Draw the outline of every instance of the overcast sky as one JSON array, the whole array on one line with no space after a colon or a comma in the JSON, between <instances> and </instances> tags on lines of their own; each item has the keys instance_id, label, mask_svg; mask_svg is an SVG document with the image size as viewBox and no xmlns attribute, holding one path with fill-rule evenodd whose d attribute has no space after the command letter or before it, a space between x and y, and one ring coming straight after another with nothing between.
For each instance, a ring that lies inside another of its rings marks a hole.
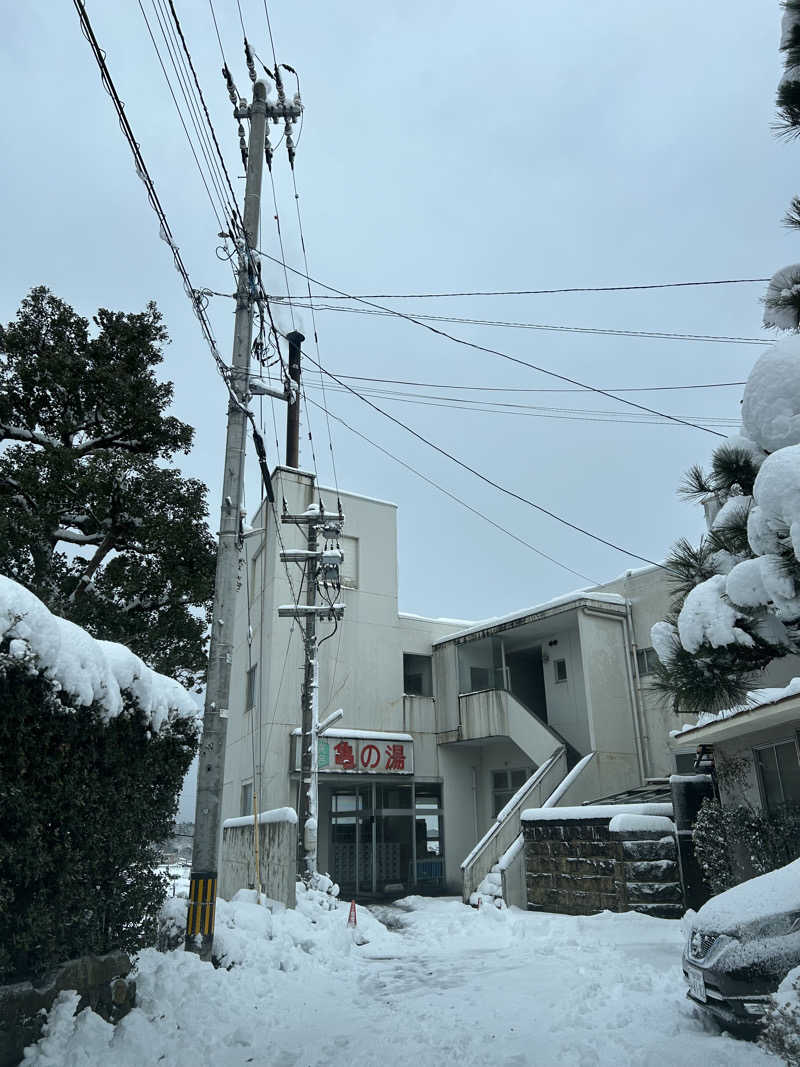
<instances>
[{"instance_id":1,"label":"overcast sky","mask_svg":"<svg viewBox=\"0 0 800 1067\"><path fill-rule=\"evenodd\" d=\"M632 0L572 4L396 2L301 4L272 0L270 10L278 58L299 70L306 111L296 169L311 274L349 293L550 288L765 276L800 257L797 239L780 220L797 186L800 146L779 142L771 132L778 72L778 3L681 0L657 7ZM0 69L5 106L1 186L5 253L0 264L0 318L8 322L28 288L42 282L88 317L100 306L136 311L156 299L172 339L164 371L175 383L175 412L197 427L196 446L184 469L208 482L216 529L226 398L155 221L71 3L19 4L4 0ZM677 536L699 536L701 511L677 500L674 490L688 464L707 460L716 438L692 428L448 410L393 400L377 402L444 448L511 489L639 555L659 560ZM581 580L512 541L334 422L333 447L340 486L399 504L400 609L425 614L477 619L533 604L581 585ZM87 9L195 285L231 292L230 270L215 257L218 230L136 0L87 1ZM319 311L321 361L334 373L438 383L516 388L516 394L484 394L522 404L625 412L624 406L594 394L521 392L559 386L552 378L442 339L398 319ZM393 304L407 311L572 326L759 337L763 284L647 292L404 301ZM624 387L741 381L761 349L754 346L506 329L461 324L450 332L599 387ZM359 431L568 567L601 581L639 562L590 540L483 484L347 394L328 392L330 409ZM235 126L220 71L220 53L207 0L175 0L233 180L243 186ZM625 394L681 417L736 417L741 388ZM236 0L214 0L223 46L240 89L248 89ZM289 263L302 267L288 163L281 149L275 163L278 204ZM264 60L270 55L262 0L240 0L249 39ZM326 422L312 406L311 424L320 479L332 483ZM233 302L216 297L209 308L223 354L229 358ZM265 184L262 247L278 252L270 185ZM249 457L248 506L258 500L257 468ZM269 290L285 293L283 275L265 267ZM268 457L276 459L272 414L266 409ZM302 465L313 466L307 439L303 439ZM278 404L279 439L283 447L283 412ZM310 376L308 397L321 398ZM298 324L311 334L308 311Z\"/></svg>"}]
</instances>

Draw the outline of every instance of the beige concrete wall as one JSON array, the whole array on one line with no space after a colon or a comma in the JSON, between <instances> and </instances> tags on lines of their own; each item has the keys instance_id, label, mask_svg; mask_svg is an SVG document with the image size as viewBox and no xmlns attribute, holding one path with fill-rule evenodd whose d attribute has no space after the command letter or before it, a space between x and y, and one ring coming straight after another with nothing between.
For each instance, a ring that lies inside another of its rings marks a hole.
<instances>
[{"instance_id":1,"label":"beige concrete wall","mask_svg":"<svg viewBox=\"0 0 800 1067\"><path fill-rule=\"evenodd\" d=\"M295 819L259 823L259 864L262 881L262 890L266 896L289 907L295 907L297 823ZM253 827L252 822L248 825L224 827L219 895L229 901L238 890L257 888Z\"/></svg>"}]
</instances>

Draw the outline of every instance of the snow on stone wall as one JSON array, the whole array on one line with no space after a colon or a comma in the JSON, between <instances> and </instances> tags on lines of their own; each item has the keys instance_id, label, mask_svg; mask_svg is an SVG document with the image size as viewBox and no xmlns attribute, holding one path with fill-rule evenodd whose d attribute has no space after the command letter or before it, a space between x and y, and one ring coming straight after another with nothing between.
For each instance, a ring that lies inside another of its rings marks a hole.
<instances>
[{"instance_id":1,"label":"snow on stone wall","mask_svg":"<svg viewBox=\"0 0 800 1067\"><path fill-rule=\"evenodd\" d=\"M124 707L123 693L128 693L147 716L154 731L158 731L164 722L177 717L194 718L199 716L198 706L187 691L176 681L154 672L139 657L120 644L95 639L79 626L53 614L38 598L22 586L7 577L0 575L0 641L8 641L8 654L21 661L27 661L77 706L87 706L96 702L106 720L119 715Z\"/></svg>"}]
</instances>

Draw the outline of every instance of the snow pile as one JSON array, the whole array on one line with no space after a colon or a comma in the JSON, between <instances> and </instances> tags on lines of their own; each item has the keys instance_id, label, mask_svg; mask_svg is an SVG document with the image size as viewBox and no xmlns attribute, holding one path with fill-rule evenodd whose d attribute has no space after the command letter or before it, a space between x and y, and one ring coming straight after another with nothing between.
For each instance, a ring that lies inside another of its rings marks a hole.
<instances>
[{"instance_id":1,"label":"snow pile","mask_svg":"<svg viewBox=\"0 0 800 1067\"><path fill-rule=\"evenodd\" d=\"M153 671L128 649L121 645L95 639L80 627L51 613L39 599L22 586L0 574L0 642L8 641L9 655L21 660L27 660L79 707L97 703L105 720L119 715L124 707L123 692L129 693L148 717L153 730L157 732L165 721L176 716L194 718L199 714L197 705L186 690L177 682Z\"/></svg>"},{"instance_id":2,"label":"snow pile","mask_svg":"<svg viewBox=\"0 0 800 1067\"><path fill-rule=\"evenodd\" d=\"M503 898L502 875L499 864L495 864L487 875L482 880L475 891L470 895L469 902L471 906L476 908L487 907L493 907L501 909L506 906Z\"/></svg>"},{"instance_id":3,"label":"snow pile","mask_svg":"<svg viewBox=\"0 0 800 1067\"><path fill-rule=\"evenodd\" d=\"M623 813L614 816L609 823L609 831L617 833L636 832L661 833L665 835L675 833L675 824L668 816L632 814Z\"/></svg>"},{"instance_id":4,"label":"snow pile","mask_svg":"<svg viewBox=\"0 0 800 1067\"><path fill-rule=\"evenodd\" d=\"M800 443L800 336L792 335L783 338L767 349L757 361L748 378L742 399L742 423L745 435L770 454L787 446Z\"/></svg>"},{"instance_id":5,"label":"snow pile","mask_svg":"<svg viewBox=\"0 0 800 1067\"><path fill-rule=\"evenodd\" d=\"M472 909L453 899L408 897L391 906L358 909L358 925L370 942L355 946L347 928L347 903L330 910L299 889L297 912L260 907L247 900L218 903L218 926L235 966L216 969L180 949L163 955L148 949L138 958L137 1007L114 1028L86 1010L76 1017L77 997L64 992L49 1016L45 1038L27 1050L25 1063L39 1067L139 1067L160 1064L176 1067L267 1065L284 1067L400 1067L406 1065L562 1064L566 1067L639 1067L643 1064L701 1064L705 1067L750 1067L780 1063L751 1045L720 1036L687 1002L680 961L683 936L678 923L633 913L569 916L490 908Z\"/></svg>"}]
</instances>

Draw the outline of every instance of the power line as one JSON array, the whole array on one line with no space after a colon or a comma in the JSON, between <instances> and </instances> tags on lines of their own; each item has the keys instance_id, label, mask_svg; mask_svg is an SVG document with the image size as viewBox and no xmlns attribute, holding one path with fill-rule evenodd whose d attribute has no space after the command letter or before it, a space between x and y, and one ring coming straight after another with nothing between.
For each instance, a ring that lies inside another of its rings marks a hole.
<instances>
[{"instance_id":1,"label":"power line","mask_svg":"<svg viewBox=\"0 0 800 1067\"><path fill-rule=\"evenodd\" d=\"M381 408L359 392L338 379L336 375L317 364L324 373L361 400L368 406L406 431L423 443L486 483L511 498L523 503L557 521L563 525L623 554L668 571L662 564L624 548L564 518L487 476L426 437L402 421ZM315 362L312 357L304 353L307 359Z\"/></svg>"},{"instance_id":2,"label":"power line","mask_svg":"<svg viewBox=\"0 0 800 1067\"><path fill-rule=\"evenodd\" d=\"M584 327L559 324L546 324L518 321L481 319L459 316L434 315L415 311L401 316L420 320L511 329L515 329L641 338L734 344L763 345L769 342L765 338L656 331L634 330L617 328ZM317 304L318 310L365 315L388 316L398 316L402 314L393 309L358 308ZM292 307L303 308L311 306L294 299L288 304ZM275 296L276 302L285 302L283 297Z\"/></svg>"},{"instance_id":3,"label":"power line","mask_svg":"<svg viewBox=\"0 0 800 1067\"><path fill-rule=\"evenodd\" d=\"M477 351L481 351L529 368L572 385L603 395L622 404L633 407L720 437L726 436L701 425L683 420L610 393L606 390L595 387L498 350L456 336L411 316L374 304L360 298L355 298L288 265L287 268L296 275L307 278L315 284L344 296L391 313L416 325L436 335ZM274 262L279 261L264 251L263 255Z\"/></svg>"},{"instance_id":4,"label":"power line","mask_svg":"<svg viewBox=\"0 0 800 1067\"><path fill-rule=\"evenodd\" d=\"M467 398L434 395L430 396L386 390L363 389L363 394L385 400L464 411L480 412L487 414L516 415L584 421L598 421L637 425L676 425L667 419L635 412L623 412L606 409L590 409L529 405L506 402L484 402ZM740 419L727 417L708 416L703 418L703 422L731 428L739 427ZM330 391L347 392L343 387L329 386ZM699 418L693 415L684 418Z\"/></svg>"},{"instance_id":5,"label":"power line","mask_svg":"<svg viewBox=\"0 0 800 1067\"><path fill-rule=\"evenodd\" d=\"M593 579L561 562L501 525L444 487L368 437L356 429L339 416L329 411L326 414L351 432L442 493L494 527L543 558L574 575L594 585L599 584ZM312 404L322 410L323 406L311 399Z\"/></svg>"},{"instance_id":6,"label":"power line","mask_svg":"<svg viewBox=\"0 0 800 1067\"><path fill-rule=\"evenodd\" d=\"M380 384L392 384L434 388L447 388L457 390L474 390L484 392L543 393L581 393L586 391L582 388L540 388L513 386L505 387L482 385L467 385L451 383L439 383L377 378L362 376L340 374L341 379ZM685 385L666 385L643 387L604 387L604 391L617 392L644 392L712 389L747 385L744 380L734 382L709 383Z\"/></svg>"},{"instance_id":7,"label":"power line","mask_svg":"<svg viewBox=\"0 0 800 1067\"><path fill-rule=\"evenodd\" d=\"M359 294L351 298L341 295L336 299L432 299L437 298L547 295L579 293L623 292L695 287L732 285L770 282L770 277L748 278L626 285L584 287L574 287L528 290L493 290L401 293L375 293ZM326 294L314 294L315 297L322 297ZM291 299L303 298L292 296Z\"/></svg>"}]
</instances>

